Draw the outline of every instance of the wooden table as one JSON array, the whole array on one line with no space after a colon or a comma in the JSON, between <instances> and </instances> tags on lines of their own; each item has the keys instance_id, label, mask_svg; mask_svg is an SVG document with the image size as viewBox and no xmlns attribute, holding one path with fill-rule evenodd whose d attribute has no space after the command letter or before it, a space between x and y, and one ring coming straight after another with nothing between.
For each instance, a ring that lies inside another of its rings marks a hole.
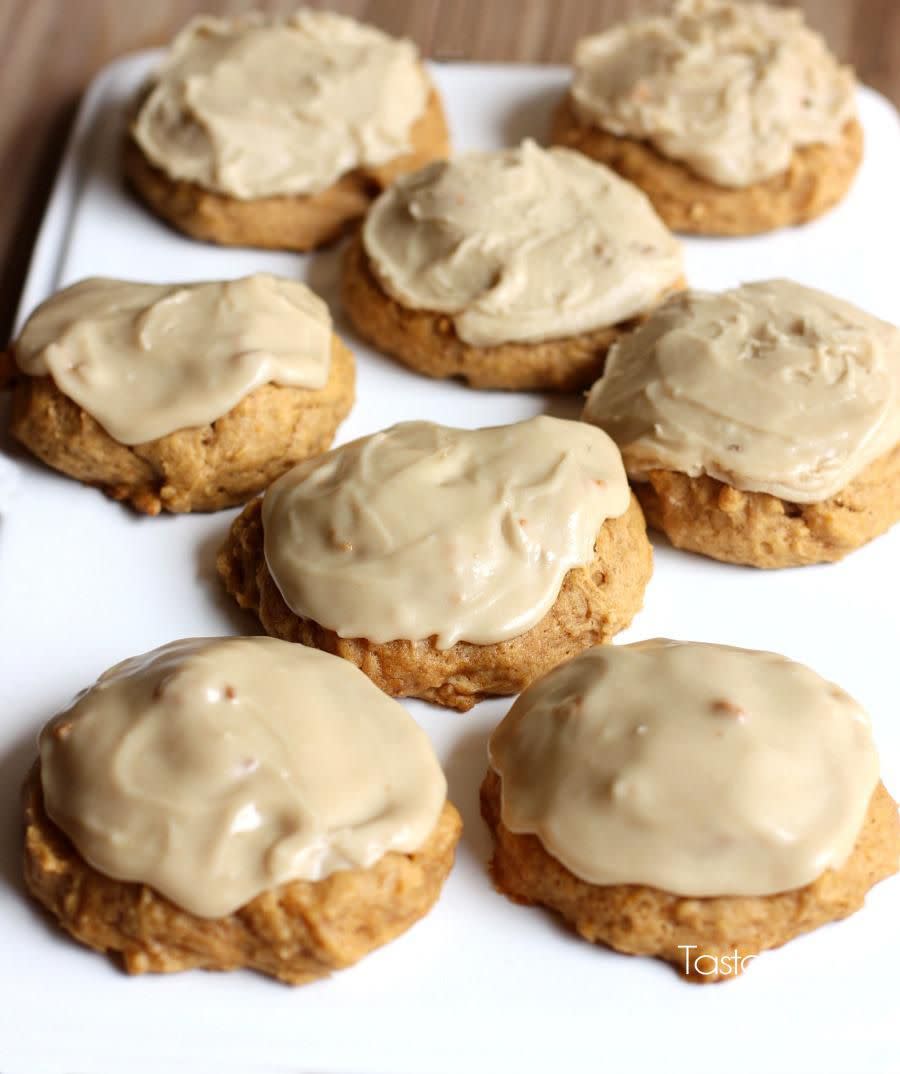
<instances>
[{"instance_id":1,"label":"wooden table","mask_svg":"<svg viewBox=\"0 0 900 1074\"><path fill-rule=\"evenodd\" d=\"M283 12L294 10L302 0L89 0L0 0L0 191L0 337L7 338L34 236L79 97L95 72L114 57L126 52L166 42L186 19L200 11L232 12L252 7ZM311 4L343 11L415 40L426 55L444 59L567 63L577 37L606 26L626 14L669 6L656 0L336 0ZM835 52L855 66L861 79L900 103L900 0L807 0L801 3L811 24L825 34Z\"/></svg>"}]
</instances>

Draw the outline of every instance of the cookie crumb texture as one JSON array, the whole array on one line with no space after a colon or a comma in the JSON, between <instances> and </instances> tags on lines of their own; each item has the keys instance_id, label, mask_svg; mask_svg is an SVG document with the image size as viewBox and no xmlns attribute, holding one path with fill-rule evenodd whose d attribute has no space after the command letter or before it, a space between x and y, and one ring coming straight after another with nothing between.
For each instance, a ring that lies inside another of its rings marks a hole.
<instances>
[{"instance_id":1,"label":"cookie crumb texture","mask_svg":"<svg viewBox=\"0 0 900 1074\"><path fill-rule=\"evenodd\" d=\"M88 865L45 813L38 766L34 767L25 784L25 879L30 891L75 939L96 950L118 954L128 974L165 973L197 968L212 970L254 969L289 984L304 984L352 964L407 930L432 907L452 866L462 820L453 805L447 801L432 835L420 850L412 854L388 853L370 868L340 871L319 882L295 881L258 896L235 912L221 919L204 919L184 911L149 887L108 878Z\"/></svg>"},{"instance_id":2,"label":"cookie crumb texture","mask_svg":"<svg viewBox=\"0 0 900 1074\"><path fill-rule=\"evenodd\" d=\"M359 233L346 249L342 265L341 290L343 306L360 337L415 371L437 379L458 377L477 389L575 391L587 388L602 374L607 351L618 338L644 321L644 316L569 337L535 343L511 342L490 346L469 345L457 335L451 315L434 311L408 308L386 294L374 276ZM685 280L679 280L674 290L683 288ZM658 296L662 302L671 291Z\"/></svg>"},{"instance_id":3,"label":"cookie crumb texture","mask_svg":"<svg viewBox=\"0 0 900 1074\"><path fill-rule=\"evenodd\" d=\"M585 940L606 945L626 954L655 956L673 964L678 972L696 984L729 979L743 969L741 960L778 946L803 933L852 914L863 905L867 890L897 870L900 853L900 825L896 804L881 783L873 794L864 824L850 858L838 870L828 870L810 884L796 890L764 896L683 897L642 885L593 885L581 880L550 855L536 836L513 834L503 825L500 814L501 780L493 770L489 770L481 789L481 811L496 844L490 870L497 889L518 903L543 905L559 913ZM685 946L691 945L690 960L685 959Z\"/></svg>"},{"instance_id":4,"label":"cookie crumb texture","mask_svg":"<svg viewBox=\"0 0 900 1074\"><path fill-rule=\"evenodd\" d=\"M592 645L606 642L628 625L642 605L644 591L652 571L652 554L641 509L633 496L626 514L603 523L596 543L594 563L568 571L553 608L530 630L508 641L485 645L461 642L441 651L433 639L376 643L361 638L345 639L315 622L299 617L289 609L269 572L264 555L260 499L248 505L234 523L218 559L218 569L226 588L243 608L253 610L269 635L318 648L353 662L388 695L416 697L464 712L487 696L517 693L545 672Z\"/></svg>"},{"instance_id":5,"label":"cookie crumb texture","mask_svg":"<svg viewBox=\"0 0 900 1074\"><path fill-rule=\"evenodd\" d=\"M216 510L244 503L301 460L325 451L353 404L355 393L355 365L352 353L334 336L328 383L320 390L264 385L250 393L237 406L210 425L179 431L143 444L128 446L115 441L91 416L58 389L51 377L18 376L14 383L11 434L47 465L102 491L113 499L129 501L138 511L155 516L163 509L173 513Z\"/></svg>"},{"instance_id":6,"label":"cookie crumb texture","mask_svg":"<svg viewBox=\"0 0 900 1074\"><path fill-rule=\"evenodd\" d=\"M579 150L591 158L604 163L645 191L660 216L672 231L690 234L736 236L760 233L808 222L835 206L848 191L863 156L863 130L855 119L845 124L840 141L832 145L821 143L795 148L789 168L779 175L743 188L726 188L694 174L686 165L663 156L646 141L617 136L598 127L580 124L567 95L558 108L552 123L551 143Z\"/></svg>"},{"instance_id":7,"label":"cookie crumb texture","mask_svg":"<svg viewBox=\"0 0 900 1074\"><path fill-rule=\"evenodd\" d=\"M872 462L836 496L818 503L804 504L791 503L765 493L743 492L706 475L693 478L681 473L662 470L649 471L646 482L636 482L633 487L647 518L648 525L663 532L675 547L696 552L722 561L765 568L779 568L837 561L886 531L900 519L900 444L889 453Z\"/></svg>"},{"instance_id":8,"label":"cookie crumb texture","mask_svg":"<svg viewBox=\"0 0 900 1074\"><path fill-rule=\"evenodd\" d=\"M131 137L126 138L123 160L124 176L137 194L157 216L193 238L220 244L305 252L334 240L363 215L375 197L399 175L416 170L432 160L446 157L450 151L449 133L441 101L436 89L431 88L425 110L410 129L411 151L383 164L352 170L324 191L308 195L278 195L245 200L212 191L190 181L173 179L151 163Z\"/></svg>"}]
</instances>

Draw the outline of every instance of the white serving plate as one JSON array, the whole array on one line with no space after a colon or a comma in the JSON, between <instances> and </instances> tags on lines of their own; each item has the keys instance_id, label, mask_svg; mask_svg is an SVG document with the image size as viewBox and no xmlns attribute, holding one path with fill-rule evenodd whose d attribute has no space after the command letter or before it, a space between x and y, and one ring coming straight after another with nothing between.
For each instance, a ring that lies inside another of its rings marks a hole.
<instances>
[{"instance_id":1,"label":"white serving plate","mask_svg":"<svg viewBox=\"0 0 900 1074\"><path fill-rule=\"evenodd\" d=\"M110 961L71 942L26 899L20 873L19 786L33 757L36 731L57 708L114 662L177 637L258 631L221 593L213 561L235 511L192 517L144 519L32 461L7 441L0 464L0 1068L4 1074L302 1072L318 1074L439 1074L443 1072L650 1071L896 1071L900 1041L900 878L878 885L863 912L761 957L740 980L708 988L693 987L656 960L628 958L577 940L544 911L517 907L493 891L485 870L490 843L476 804L488 733L508 708L508 700L487 701L465 716L414 702L407 707L431 734L466 826L455 868L436 909L406 935L329 980L295 990L247 972L128 979ZM579 400L530 394L486 393L416 377L356 341L336 305L339 249L308 257L206 246L180 237L155 220L122 189L116 162L125 106L157 57L149 53L122 58L102 73L87 94L42 227L18 319L59 286L94 273L157 281L231 277L262 269L303 277L328 299L359 360L358 404L338 435L341 442L412 416L471 426L506 422L544 411L575 417ZM900 645L899 528L837 565L767 573L722 565L660 546L644 609L622 640L664 635L781 650L842 684L871 710L888 787L900 793L900 730L896 662ZM849 198L825 218L800 230L741 240L688 240L687 275L693 285L715 287L780 274L828 289L896 323L899 318L896 263L900 240L896 206L900 143L897 114L883 98L862 89L859 102L867 139L866 159ZM546 134L550 110L567 80L561 67L436 65L432 73L446 101L456 148L492 147Z\"/></svg>"}]
</instances>

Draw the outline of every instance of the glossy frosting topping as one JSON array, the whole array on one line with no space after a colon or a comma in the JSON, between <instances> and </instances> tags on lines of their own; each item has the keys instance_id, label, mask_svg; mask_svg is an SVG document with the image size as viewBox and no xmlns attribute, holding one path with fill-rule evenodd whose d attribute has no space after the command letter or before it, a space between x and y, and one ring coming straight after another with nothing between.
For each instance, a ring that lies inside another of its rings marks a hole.
<instances>
[{"instance_id":1,"label":"glossy frosting topping","mask_svg":"<svg viewBox=\"0 0 900 1074\"><path fill-rule=\"evenodd\" d=\"M405 306L451 314L457 335L468 344L489 346L511 341L531 342L574 335L615 324L645 311L680 280L683 271L680 247L639 189L578 152L560 148L545 150L528 140L517 148L469 154L429 166L400 178L376 200L365 221L362 238L373 271L386 293Z\"/></svg>"},{"instance_id":2,"label":"glossy frosting topping","mask_svg":"<svg viewBox=\"0 0 900 1074\"><path fill-rule=\"evenodd\" d=\"M227 915L265 891L293 880L318 881L339 870L370 866L390 851L413 853L430 837L446 798L446 783L427 736L399 704L385 695L356 667L330 654L268 637L181 640L114 666L46 726L40 736L41 774L47 812L92 866L112 878L148 884L186 910L209 919Z\"/></svg>"},{"instance_id":3,"label":"glossy frosting topping","mask_svg":"<svg viewBox=\"0 0 900 1074\"><path fill-rule=\"evenodd\" d=\"M751 283L723 293L692 291L672 297L635 331L611 348L604 374L590 391L583 417L605 429L620 446L630 477L640 480L652 469L675 470L694 476L706 474L742 490L764 492L797 503L820 502L836 494L877 457L891 450L900 439L900 330L839 299L786 280Z\"/></svg>"},{"instance_id":4,"label":"glossy frosting topping","mask_svg":"<svg viewBox=\"0 0 900 1074\"><path fill-rule=\"evenodd\" d=\"M568 570L593 560L596 537L605 519L625 513L630 495L621 459L613 442L600 430L575 422L539 417L518 424L468 431L422 422L403 423L300 464L276 481L265 494L262 511L266 560L271 574L290 609L346 637L362 637L377 643L434 638L442 649L462 640L485 645L520 635L537 623L553 605Z\"/></svg>"},{"instance_id":5,"label":"glossy frosting topping","mask_svg":"<svg viewBox=\"0 0 900 1074\"><path fill-rule=\"evenodd\" d=\"M880 772L867 715L853 699L806 667L775 654L715 645L656 640L629 645L594 647L549 673L522 694L489 740L490 764L502 779L502 820L510 831L537 835L549 853L582 879L594 884L641 884L685 896L763 895L799 888L845 862L855 844Z\"/></svg>"},{"instance_id":6,"label":"glossy frosting topping","mask_svg":"<svg viewBox=\"0 0 900 1074\"><path fill-rule=\"evenodd\" d=\"M681 0L670 14L641 17L580 41L575 52L571 98L578 117L616 135L650 141L664 156L683 162L697 174L720 185L740 188L786 171L796 148L816 143L836 143L846 123L855 115L853 70L837 63L821 36L805 26L801 12L758 3L736 3L729 0Z\"/></svg>"},{"instance_id":7,"label":"glossy frosting topping","mask_svg":"<svg viewBox=\"0 0 900 1074\"><path fill-rule=\"evenodd\" d=\"M113 438L123 444L143 443L182 429L205 425L224 415L253 390L267 383L310 389L323 388L328 379L331 349L331 318L326 304L301 283L275 276L261 274L226 282L156 285L101 278L88 278L53 295L30 316L13 348L18 366L28 375L51 376L60 390L96 419Z\"/></svg>"},{"instance_id":8,"label":"glossy frosting topping","mask_svg":"<svg viewBox=\"0 0 900 1074\"><path fill-rule=\"evenodd\" d=\"M410 128L426 108L428 85L414 45L343 16L323 11L301 10L285 19L250 13L230 18L196 17L176 37L132 126L133 136L148 159L173 179L185 180L239 199L313 193L329 187L342 175L359 167L379 165L410 150Z\"/></svg>"}]
</instances>

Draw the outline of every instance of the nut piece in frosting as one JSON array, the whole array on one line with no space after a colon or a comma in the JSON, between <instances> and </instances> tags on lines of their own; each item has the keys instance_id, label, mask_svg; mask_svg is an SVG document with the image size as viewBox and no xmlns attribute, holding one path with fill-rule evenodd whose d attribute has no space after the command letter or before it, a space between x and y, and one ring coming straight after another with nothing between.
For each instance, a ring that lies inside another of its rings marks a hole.
<instances>
[{"instance_id":1,"label":"nut piece in frosting","mask_svg":"<svg viewBox=\"0 0 900 1074\"><path fill-rule=\"evenodd\" d=\"M87 278L51 296L34 311L11 347L19 373L13 411L13 434L46 463L89 483L98 484L146 511L206 509L240 503L296 461L326 447L353 401L353 357L334 336L327 304L301 283L263 273L235 280L161 285L100 278Z\"/></svg>"},{"instance_id":2,"label":"nut piece in frosting","mask_svg":"<svg viewBox=\"0 0 900 1074\"><path fill-rule=\"evenodd\" d=\"M236 520L219 559L219 571L240 604L256 611L267 633L334 651L359 665L386 691L396 696L412 695L466 710L484 695L515 692L542 672L583 647L610 639L639 609L652 564L641 514L630 492L617 448L604 433L584 424L542 416L519 424L474 430L455 429L424 422L404 423L336 449L289 472Z\"/></svg>"},{"instance_id":3,"label":"nut piece in frosting","mask_svg":"<svg viewBox=\"0 0 900 1074\"><path fill-rule=\"evenodd\" d=\"M367 208L374 189L384 188L396 175L447 153L448 141L444 112L413 44L336 13L302 9L284 18L253 12L230 17L201 16L192 20L177 36L137 105L126 146L125 171L136 190L160 216L196 237L229 244L308 249L333 237Z\"/></svg>"},{"instance_id":4,"label":"nut piece in frosting","mask_svg":"<svg viewBox=\"0 0 900 1074\"><path fill-rule=\"evenodd\" d=\"M603 354L621 329L656 305L662 296L682 285L682 251L642 193L608 169L566 149L546 150L527 140L516 148L467 154L400 178L376 200L364 223L361 237L344 258L343 295L349 314L363 336L412 367L433 376L459 375L476 387L571 389L587 385L602 367Z\"/></svg>"},{"instance_id":5,"label":"nut piece in frosting","mask_svg":"<svg viewBox=\"0 0 900 1074\"><path fill-rule=\"evenodd\" d=\"M121 951L130 971L247 965L297 984L347 964L403 931L430 908L450 867L460 826L457 813L446 801L446 782L426 735L400 706L374 687L355 667L327 654L265 637L181 640L115 666L50 722L40 735L40 760L26 784L26 877L31 890L78 940L102 949ZM78 914L72 914L71 890L78 890Z\"/></svg>"},{"instance_id":6,"label":"nut piece in frosting","mask_svg":"<svg viewBox=\"0 0 900 1074\"><path fill-rule=\"evenodd\" d=\"M835 297L784 279L747 284L721 293L690 291L669 299L642 326L611 349L605 373L589 392L583 418L603 428L617 443L651 525L663 530L674 544L724 560L772 567L835 560L884 531L900 518L900 330Z\"/></svg>"},{"instance_id":7,"label":"nut piece in frosting","mask_svg":"<svg viewBox=\"0 0 900 1074\"><path fill-rule=\"evenodd\" d=\"M629 645L593 648L549 673L523 693L489 740L490 768L482 788L482 811L496 841L492 869L497 888L517 899L549 906L570 922L584 938L630 953L663 957L693 980L713 980L736 974L761 951L860 908L871 885L897 871L900 831L896 806L881 783L868 715L851 697L804 666L776 654L715 645L658 639Z\"/></svg>"},{"instance_id":8,"label":"nut piece in frosting","mask_svg":"<svg viewBox=\"0 0 900 1074\"><path fill-rule=\"evenodd\" d=\"M853 70L837 62L821 36L804 25L802 12L760 3L737 3L730 0L680 0L668 14L643 15L580 41L575 49L572 87L556 116L553 139L610 164L646 191L667 223L676 230L731 234L750 233L812 219L844 195L861 157L861 131L857 121Z\"/></svg>"}]
</instances>

